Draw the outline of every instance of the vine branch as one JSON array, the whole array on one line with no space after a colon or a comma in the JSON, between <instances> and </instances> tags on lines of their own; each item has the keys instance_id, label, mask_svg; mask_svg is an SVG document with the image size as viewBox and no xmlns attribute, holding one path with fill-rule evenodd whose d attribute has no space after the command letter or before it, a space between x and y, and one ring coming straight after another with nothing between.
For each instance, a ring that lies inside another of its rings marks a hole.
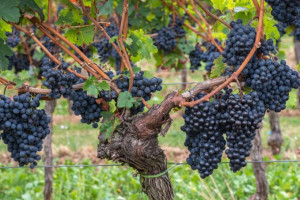
<instances>
[{"instance_id":1,"label":"vine branch","mask_svg":"<svg viewBox=\"0 0 300 200\"><path fill-rule=\"evenodd\" d=\"M205 13L207 15L220 22L230 29L232 28L229 24L217 16L212 13L203 5L201 3L199 0L195 0L196 3Z\"/></svg>"}]
</instances>

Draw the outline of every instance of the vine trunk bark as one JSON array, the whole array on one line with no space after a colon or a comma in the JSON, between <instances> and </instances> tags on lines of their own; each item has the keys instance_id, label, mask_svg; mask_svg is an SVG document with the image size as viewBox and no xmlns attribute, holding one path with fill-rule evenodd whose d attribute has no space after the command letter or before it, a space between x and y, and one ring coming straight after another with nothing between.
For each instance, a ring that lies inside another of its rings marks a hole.
<instances>
[{"instance_id":1,"label":"vine trunk bark","mask_svg":"<svg viewBox=\"0 0 300 200\"><path fill-rule=\"evenodd\" d=\"M281 132L280 125L279 114L273 111L270 111L269 114L269 119L271 131L271 134L268 139L268 144L272 149L273 156L274 155L279 154L281 151L281 146L283 142L282 134Z\"/></svg>"},{"instance_id":2,"label":"vine trunk bark","mask_svg":"<svg viewBox=\"0 0 300 200\"><path fill-rule=\"evenodd\" d=\"M296 60L296 64L298 65L300 61L300 42L298 39L297 41L295 37L294 37L295 53ZM298 88L297 91L297 98L298 96L297 103L298 109L300 109L300 88Z\"/></svg>"},{"instance_id":3,"label":"vine trunk bark","mask_svg":"<svg viewBox=\"0 0 300 200\"><path fill-rule=\"evenodd\" d=\"M253 169L256 179L256 194L255 194L249 199L254 200L267 200L268 198L268 194L269 188L265 170L265 165L264 163L256 162L258 163L253 163ZM253 146L251 152L251 157L252 161L263 161L263 157L262 153L263 147L262 149L261 134L262 124L260 125L261 127L257 130L256 131L256 135L253 142Z\"/></svg>"},{"instance_id":4,"label":"vine trunk bark","mask_svg":"<svg viewBox=\"0 0 300 200\"><path fill-rule=\"evenodd\" d=\"M46 113L50 118L51 116L51 122L49 123L50 133L45 139L44 142L44 152L45 157L44 164L47 165L52 165L53 160L52 149L52 144L53 124L53 115L56 105L56 100L49 100L51 101L46 101L45 109ZM50 167L45 167L45 175L44 180L45 178L44 193L44 199L46 200L50 200L52 199L53 183L53 169Z\"/></svg>"},{"instance_id":5,"label":"vine trunk bark","mask_svg":"<svg viewBox=\"0 0 300 200\"><path fill-rule=\"evenodd\" d=\"M148 196L150 200L170 200L174 199L174 195L173 190L169 176L167 172L167 162L166 157L158 142L158 137L159 133L164 134L170 125L171 121L169 114L173 107L179 103L173 100L176 98L177 93L175 91L166 97L166 99L159 105L155 105L150 108L148 112L130 117L128 113L124 115L122 123L116 127L109 139L104 139L103 133L99 133L98 157L102 159L108 159L128 165L136 170L140 175L140 180L142 187L142 191ZM158 175L153 178L147 178L143 175Z\"/></svg>"}]
</instances>

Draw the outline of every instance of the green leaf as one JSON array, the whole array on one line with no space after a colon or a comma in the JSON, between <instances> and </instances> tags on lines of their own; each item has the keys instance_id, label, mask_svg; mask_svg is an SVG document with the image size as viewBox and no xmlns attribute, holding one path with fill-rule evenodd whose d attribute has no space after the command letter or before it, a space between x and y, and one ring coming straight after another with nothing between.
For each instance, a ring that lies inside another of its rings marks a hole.
<instances>
[{"instance_id":1,"label":"green leaf","mask_svg":"<svg viewBox=\"0 0 300 200\"><path fill-rule=\"evenodd\" d=\"M94 32L95 34L94 28L92 27L81 27L83 28L72 29L68 29L65 35L69 41L80 46L84 44L89 44L93 42Z\"/></svg>"},{"instance_id":2,"label":"green leaf","mask_svg":"<svg viewBox=\"0 0 300 200\"><path fill-rule=\"evenodd\" d=\"M99 95L99 91L97 85L96 87L95 81L97 81L95 77L88 77L88 78L85 82L83 86L83 90L88 92L87 93L87 94L96 97Z\"/></svg>"},{"instance_id":3,"label":"green leaf","mask_svg":"<svg viewBox=\"0 0 300 200\"><path fill-rule=\"evenodd\" d=\"M221 76L221 75L225 70L226 66L223 61L223 57L221 56L219 56L214 62L214 67L212 69L210 77L212 78L216 78Z\"/></svg>"},{"instance_id":4,"label":"green leaf","mask_svg":"<svg viewBox=\"0 0 300 200\"><path fill-rule=\"evenodd\" d=\"M132 67L133 72L134 74L141 71L141 68L137 67Z\"/></svg>"},{"instance_id":5,"label":"green leaf","mask_svg":"<svg viewBox=\"0 0 300 200\"><path fill-rule=\"evenodd\" d=\"M76 25L85 23L84 22L82 18L83 16L83 15L82 11L73 5L70 1L66 0L62 1L67 5L65 9L63 9L60 11L58 21L57 19L56 25L68 24L69 25L76 24Z\"/></svg>"},{"instance_id":6,"label":"green leaf","mask_svg":"<svg viewBox=\"0 0 300 200\"><path fill-rule=\"evenodd\" d=\"M114 35L116 36L111 37L109 41L109 43L112 43L117 41L119 36L118 35Z\"/></svg>"},{"instance_id":7,"label":"green leaf","mask_svg":"<svg viewBox=\"0 0 300 200\"><path fill-rule=\"evenodd\" d=\"M192 42L182 38L182 40L181 38L177 44L177 47L183 52L186 54L188 54L192 51L194 50L194 46L195 46Z\"/></svg>"},{"instance_id":8,"label":"green leaf","mask_svg":"<svg viewBox=\"0 0 300 200\"><path fill-rule=\"evenodd\" d=\"M97 97L99 95L99 91L97 87L95 87L97 86L93 84L89 86L87 90L87 95L92 95L90 96Z\"/></svg>"},{"instance_id":9,"label":"green leaf","mask_svg":"<svg viewBox=\"0 0 300 200\"><path fill-rule=\"evenodd\" d=\"M6 23L5 21L0 18L0 38L4 39L8 38L7 37L5 33L7 32L11 32L12 31L11 26L11 25Z\"/></svg>"},{"instance_id":10,"label":"green leaf","mask_svg":"<svg viewBox=\"0 0 300 200\"><path fill-rule=\"evenodd\" d=\"M110 113L111 111L113 114L116 110L116 103L114 99L113 100L109 102Z\"/></svg>"},{"instance_id":11,"label":"green leaf","mask_svg":"<svg viewBox=\"0 0 300 200\"><path fill-rule=\"evenodd\" d=\"M12 56L13 54L13 53L10 48L6 45L2 39L0 39L0 70L4 70L8 68L7 67L9 63L8 59L4 56Z\"/></svg>"},{"instance_id":12,"label":"green leaf","mask_svg":"<svg viewBox=\"0 0 300 200\"><path fill-rule=\"evenodd\" d=\"M103 111L101 112L101 116L102 116L104 120L109 120L114 116L113 112Z\"/></svg>"},{"instance_id":13,"label":"green leaf","mask_svg":"<svg viewBox=\"0 0 300 200\"><path fill-rule=\"evenodd\" d=\"M24 13L33 13L37 12L41 19L41 21L44 21L44 17L45 18L42 10L36 3L34 0L21 0L19 6L23 14Z\"/></svg>"},{"instance_id":14,"label":"green leaf","mask_svg":"<svg viewBox=\"0 0 300 200\"><path fill-rule=\"evenodd\" d=\"M117 106L120 108L125 108L129 109L133 107L133 103L135 102L135 98L133 98L130 92L126 91L119 94L118 102Z\"/></svg>"},{"instance_id":15,"label":"green leaf","mask_svg":"<svg viewBox=\"0 0 300 200\"><path fill-rule=\"evenodd\" d=\"M100 90L106 90L106 91L110 90L110 86L109 85L106 81L102 81L101 83L97 82L97 88Z\"/></svg>"},{"instance_id":16,"label":"green leaf","mask_svg":"<svg viewBox=\"0 0 300 200\"><path fill-rule=\"evenodd\" d=\"M145 35L144 31L141 29L137 30L135 30L130 32L129 34L130 42L124 44L126 45L126 46L129 50L130 55L132 56L131 58L133 62L136 62L142 59L146 59L150 60L151 58L151 53L156 53L157 51L157 49L153 41L149 36Z\"/></svg>"},{"instance_id":17,"label":"green leaf","mask_svg":"<svg viewBox=\"0 0 300 200\"><path fill-rule=\"evenodd\" d=\"M100 132L102 135L103 133L105 137L102 139L107 140L109 138L115 129L120 123L120 120L117 118L112 119L108 120L101 124L100 128Z\"/></svg>"},{"instance_id":18,"label":"green leaf","mask_svg":"<svg viewBox=\"0 0 300 200\"><path fill-rule=\"evenodd\" d=\"M99 14L102 15L109 15L113 14L113 0L109 0L107 1L106 1L104 5L98 4Z\"/></svg>"},{"instance_id":19,"label":"green leaf","mask_svg":"<svg viewBox=\"0 0 300 200\"><path fill-rule=\"evenodd\" d=\"M244 94L248 94L253 90L249 87L244 86L242 89L244 93Z\"/></svg>"},{"instance_id":20,"label":"green leaf","mask_svg":"<svg viewBox=\"0 0 300 200\"><path fill-rule=\"evenodd\" d=\"M1 0L0 7L0 18L2 18L7 21L12 22L18 22L21 15L20 16L20 11L18 7L19 1L17 0Z\"/></svg>"}]
</instances>

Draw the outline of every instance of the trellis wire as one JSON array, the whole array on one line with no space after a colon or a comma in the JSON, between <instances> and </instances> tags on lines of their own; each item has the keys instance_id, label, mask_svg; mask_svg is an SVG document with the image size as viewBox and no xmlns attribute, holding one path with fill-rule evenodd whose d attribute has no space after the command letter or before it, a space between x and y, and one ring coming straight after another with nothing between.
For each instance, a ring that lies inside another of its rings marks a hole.
<instances>
[{"instance_id":1,"label":"trellis wire","mask_svg":"<svg viewBox=\"0 0 300 200\"><path fill-rule=\"evenodd\" d=\"M88 165L39 165L34 168L71 168L76 167L80 168L89 167L119 167L126 166L128 165L116 164L92 164ZM250 164L259 163L287 163L296 162L300 162L300 160L273 160L269 161L246 161L246 163L252 163ZM11 169L24 168L22 169L30 168L30 167L8 166L0 166L0 169ZM169 162L166 164L171 165L187 165L187 163L185 162ZM227 164L230 162L228 161L223 161L225 162L221 162L221 164Z\"/></svg>"}]
</instances>

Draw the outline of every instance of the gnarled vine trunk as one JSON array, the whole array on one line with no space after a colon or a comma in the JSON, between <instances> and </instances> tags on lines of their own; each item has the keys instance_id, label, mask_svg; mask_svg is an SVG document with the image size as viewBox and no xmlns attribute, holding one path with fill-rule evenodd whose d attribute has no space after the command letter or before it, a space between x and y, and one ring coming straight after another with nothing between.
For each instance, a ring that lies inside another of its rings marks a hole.
<instances>
[{"instance_id":1,"label":"gnarled vine trunk","mask_svg":"<svg viewBox=\"0 0 300 200\"><path fill-rule=\"evenodd\" d=\"M278 113L274 112L275 111L270 111L269 114L269 118L270 126L272 134L269 136L268 140L268 144L272 149L273 156L274 155L279 154L281 150L281 146L283 142L282 136L280 128L280 124L279 117Z\"/></svg>"},{"instance_id":2,"label":"gnarled vine trunk","mask_svg":"<svg viewBox=\"0 0 300 200\"><path fill-rule=\"evenodd\" d=\"M98 153L98 157L102 159L107 159L126 164L137 170L141 176L140 180L142 187L142 191L147 194L150 200L172 200L174 196L173 190L170 179L167 173L156 178L146 178L141 175L156 175L166 171L167 169L167 161L163 151L159 146L158 141L158 136L162 129L162 126L170 121L169 111L175 106L174 99L176 97L176 93L172 93L159 105L154 105L147 113L141 114L131 117L124 117L124 121L118 126L116 128L108 141L103 141L100 133L99 138Z\"/></svg>"},{"instance_id":3,"label":"gnarled vine trunk","mask_svg":"<svg viewBox=\"0 0 300 200\"><path fill-rule=\"evenodd\" d=\"M269 188L265 170L265 165L264 163L256 162L258 163L253 163L253 168L254 174L256 178L256 194L255 194L249 199L254 200L267 200L268 198L268 194ZM263 161L263 157L262 153L263 147L262 149L261 134L262 124L260 124L261 127L257 130L256 131L256 135L253 142L253 146L251 152L251 157L252 161Z\"/></svg>"},{"instance_id":4,"label":"gnarled vine trunk","mask_svg":"<svg viewBox=\"0 0 300 200\"><path fill-rule=\"evenodd\" d=\"M52 165L53 161L52 148L52 142L53 124L53 120L52 118L50 124L49 122L50 133L51 134L47 135L44 141L44 153L45 157L44 164L47 165ZM43 169L45 169L45 173L44 177L45 179L44 192L44 199L46 200L50 200L52 199L53 183L53 170L51 167L47 167ZM48 100L50 101L46 101L45 110L46 114L50 117L53 118L53 114L56 106L56 100Z\"/></svg>"}]
</instances>

